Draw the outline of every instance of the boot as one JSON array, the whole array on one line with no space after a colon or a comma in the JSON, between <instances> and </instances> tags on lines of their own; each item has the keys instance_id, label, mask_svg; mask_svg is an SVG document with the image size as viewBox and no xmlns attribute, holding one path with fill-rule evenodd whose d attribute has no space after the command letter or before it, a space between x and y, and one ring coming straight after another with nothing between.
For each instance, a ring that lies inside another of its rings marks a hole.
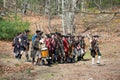
<instances>
[{"instance_id":1,"label":"boot","mask_svg":"<svg viewBox=\"0 0 120 80\"><path fill-rule=\"evenodd\" d=\"M26 61L29 62L29 55L28 54L24 55L26 56Z\"/></svg>"},{"instance_id":2,"label":"boot","mask_svg":"<svg viewBox=\"0 0 120 80\"><path fill-rule=\"evenodd\" d=\"M36 58L32 58L32 63L34 66L35 59Z\"/></svg>"},{"instance_id":3,"label":"boot","mask_svg":"<svg viewBox=\"0 0 120 80\"><path fill-rule=\"evenodd\" d=\"M17 58L20 59L21 59L22 55L20 54L18 54Z\"/></svg>"},{"instance_id":4,"label":"boot","mask_svg":"<svg viewBox=\"0 0 120 80\"><path fill-rule=\"evenodd\" d=\"M15 56L18 60L20 56L20 53L19 53Z\"/></svg>"},{"instance_id":5,"label":"boot","mask_svg":"<svg viewBox=\"0 0 120 80\"><path fill-rule=\"evenodd\" d=\"M24 51L23 52L22 50L18 56L18 57L20 60Z\"/></svg>"},{"instance_id":6,"label":"boot","mask_svg":"<svg viewBox=\"0 0 120 80\"><path fill-rule=\"evenodd\" d=\"M41 58L38 58L36 64L37 65L41 66L40 65Z\"/></svg>"}]
</instances>

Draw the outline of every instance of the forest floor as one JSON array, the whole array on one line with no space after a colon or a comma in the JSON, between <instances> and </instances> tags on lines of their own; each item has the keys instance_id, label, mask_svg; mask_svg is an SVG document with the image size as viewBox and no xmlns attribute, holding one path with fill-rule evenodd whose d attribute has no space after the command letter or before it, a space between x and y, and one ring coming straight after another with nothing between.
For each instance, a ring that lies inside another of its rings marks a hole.
<instances>
[{"instance_id":1,"label":"forest floor","mask_svg":"<svg viewBox=\"0 0 120 80\"><path fill-rule=\"evenodd\" d=\"M102 28L94 29L92 30L95 32L96 32L101 29L102 31L98 33L102 34L102 36L100 38L100 49L102 54L101 63L100 65L94 64L96 65L92 65L91 62L91 57L89 52L89 48L85 49L87 50L87 52L85 56L85 61L81 61L74 63L56 64L52 65L51 67L47 66L36 66L31 64L31 62L26 62L25 59L24 54L21 60L15 59L12 50L13 52L12 42L4 41L0 41L0 80L120 80L120 31L119 27L115 27L116 33L115 31L113 32L108 33L103 26ZM31 16L31 21L34 21L32 22L39 20L32 17ZM32 24L31 27L33 31L33 33L35 29L32 28L34 28ZM86 40L88 44L88 40L86 38ZM26 19L28 18L30 17L26 17ZM119 21L118 24L119 25L120 25ZM97 61L97 57L96 55L96 59Z\"/></svg>"}]
</instances>

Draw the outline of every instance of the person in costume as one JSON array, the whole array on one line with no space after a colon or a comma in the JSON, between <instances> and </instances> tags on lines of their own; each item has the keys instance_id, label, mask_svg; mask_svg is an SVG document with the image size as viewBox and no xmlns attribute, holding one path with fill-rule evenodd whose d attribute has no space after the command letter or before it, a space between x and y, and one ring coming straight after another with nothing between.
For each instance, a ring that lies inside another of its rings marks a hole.
<instances>
[{"instance_id":1,"label":"person in costume","mask_svg":"<svg viewBox=\"0 0 120 80\"><path fill-rule=\"evenodd\" d=\"M98 40L99 36L98 35L94 35L91 42L91 46L90 50L92 58L92 64L95 64L95 56L98 55L97 65L98 64L100 64L101 54L99 47L99 43Z\"/></svg>"}]
</instances>

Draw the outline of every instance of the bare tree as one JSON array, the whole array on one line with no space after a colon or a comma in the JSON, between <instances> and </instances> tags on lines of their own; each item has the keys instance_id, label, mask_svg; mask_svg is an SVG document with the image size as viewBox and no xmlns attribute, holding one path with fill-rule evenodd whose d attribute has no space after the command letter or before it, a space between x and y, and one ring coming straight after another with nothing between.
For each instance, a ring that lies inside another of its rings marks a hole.
<instances>
[{"instance_id":1,"label":"bare tree","mask_svg":"<svg viewBox=\"0 0 120 80\"><path fill-rule=\"evenodd\" d=\"M66 33L72 33L73 31L72 32L74 25L75 14L76 4L77 0L65 0L65 6L64 13L65 11L64 15L65 13L65 20L64 18L65 26L64 24L66 31L65 29Z\"/></svg>"},{"instance_id":2,"label":"bare tree","mask_svg":"<svg viewBox=\"0 0 120 80\"><path fill-rule=\"evenodd\" d=\"M6 8L6 0L3 0L3 7Z\"/></svg>"},{"instance_id":3,"label":"bare tree","mask_svg":"<svg viewBox=\"0 0 120 80\"><path fill-rule=\"evenodd\" d=\"M65 2L66 1L62 0L62 22L63 34L66 34L65 27Z\"/></svg>"}]
</instances>

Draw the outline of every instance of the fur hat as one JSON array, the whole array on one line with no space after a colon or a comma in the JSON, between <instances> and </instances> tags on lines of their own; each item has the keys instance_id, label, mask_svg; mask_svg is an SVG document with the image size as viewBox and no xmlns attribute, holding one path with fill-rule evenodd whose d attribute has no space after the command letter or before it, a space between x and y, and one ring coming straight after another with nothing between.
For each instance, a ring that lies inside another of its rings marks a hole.
<instances>
[{"instance_id":1,"label":"fur hat","mask_svg":"<svg viewBox=\"0 0 120 80\"><path fill-rule=\"evenodd\" d=\"M30 32L30 30L25 30L25 32Z\"/></svg>"}]
</instances>

